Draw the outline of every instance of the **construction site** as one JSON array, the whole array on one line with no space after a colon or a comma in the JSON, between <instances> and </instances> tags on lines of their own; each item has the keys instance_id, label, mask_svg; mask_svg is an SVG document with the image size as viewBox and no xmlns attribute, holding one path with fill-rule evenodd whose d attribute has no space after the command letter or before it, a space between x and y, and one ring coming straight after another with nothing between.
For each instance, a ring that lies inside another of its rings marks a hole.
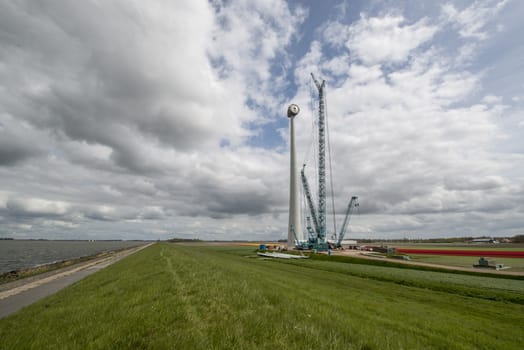
<instances>
[{"instance_id":1,"label":"construction site","mask_svg":"<svg viewBox=\"0 0 524 350\"><path fill-rule=\"evenodd\" d=\"M318 118L315 123L318 133L318 144L314 145L318 152L314 161L317 166L316 172L318 180L316 202L306 175L306 165L304 162L298 176L296 141L295 142L295 118L300 114L300 107L294 103L288 107L287 116L290 121L290 185L289 208L288 240L287 245L288 249L323 251L329 251L341 248L345 238L351 216L355 208L359 207L358 196L351 195L339 232L336 228L336 211L332 200L333 226L332 232L328 232L327 221L327 167L331 168L331 151L329 143L329 133L327 119L325 96L326 80L319 82L311 72L311 77L318 92ZM331 175L330 188L332 197L334 196L333 189L333 181ZM328 157L325 156L328 151ZM304 210L306 214L302 215Z\"/></svg>"},{"instance_id":2,"label":"construction site","mask_svg":"<svg viewBox=\"0 0 524 350\"><path fill-rule=\"evenodd\" d=\"M478 249L462 245L436 246L411 246L381 244L363 245L347 236L350 221L354 213L359 207L359 197L354 194L349 195L347 206L340 211L344 213L342 219L336 217L335 198L331 161L332 157L331 152L326 101L326 80L319 81L311 72L312 87L310 93L311 100L310 111L313 115L313 136L311 141L314 157L312 161L316 183L313 187L309 182L307 173L308 165L306 159L302 165L297 164L297 153L302 153L297 150L295 133L297 126L295 122L302 109L296 104L289 105L287 112L289 123L290 176L289 191L289 218L287 230L287 246L260 244L261 256L267 257L288 258L280 253L267 253L266 250L306 251L331 254L356 256L373 259L392 258L411 264L433 264L431 257L437 260L437 265L458 269L477 269L497 271L511 268L501 263L495 263L494 257L511 259L522 258L523 252L514 250L502 251L498 249ZM328 225L328 196L330 200L333 226ZM471 243L499 243L491 239L474 239ZM477 257L478 261L462 260L458 257ZM516 274L520 273L520 264L517 264ZM447 261L439 261L440 257L447 257ZM341 224L337 230L337 220ZM412 262L411 255L417 258ZM346 178L351 179L350 173Z\"/></svg>"}]
</instances>

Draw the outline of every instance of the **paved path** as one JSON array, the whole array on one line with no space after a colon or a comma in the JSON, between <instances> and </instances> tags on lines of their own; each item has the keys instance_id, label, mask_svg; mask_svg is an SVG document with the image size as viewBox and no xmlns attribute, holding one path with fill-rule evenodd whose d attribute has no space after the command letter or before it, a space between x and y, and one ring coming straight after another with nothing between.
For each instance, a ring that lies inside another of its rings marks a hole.
<instances>
[{"instance_id":1,"label":"paved path","mask_svg":"<svg viewBox=\"0 0 524 350\"><path fill-rule=\"evenodd\" d=\"M16 281L3 285L0 291L0 318L5 317L21 309L74 283L97 271L106 267L132 254L153 244L153 242L144 246L137 247L118 252L110 256L65 268L30 278Z\"/></svg>"}]
</instances>

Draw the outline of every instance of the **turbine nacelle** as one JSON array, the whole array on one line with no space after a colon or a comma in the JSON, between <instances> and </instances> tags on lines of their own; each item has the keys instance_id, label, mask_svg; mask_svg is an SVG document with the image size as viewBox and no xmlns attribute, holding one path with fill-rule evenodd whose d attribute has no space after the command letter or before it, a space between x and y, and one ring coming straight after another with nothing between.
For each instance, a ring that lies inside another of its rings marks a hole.
<instances>
[{"instance_id":1,"label":"turbine nacelle","mask_svg":"<svg viewBox=\"0 0 524 350\"><path fill-rule=\"evenodd\" d=\"M290 104L288 108L287 113L288 118L292 118L298 115L300 111L300 110L299 106L295 104Z\"/></svg>"}]
</instances>

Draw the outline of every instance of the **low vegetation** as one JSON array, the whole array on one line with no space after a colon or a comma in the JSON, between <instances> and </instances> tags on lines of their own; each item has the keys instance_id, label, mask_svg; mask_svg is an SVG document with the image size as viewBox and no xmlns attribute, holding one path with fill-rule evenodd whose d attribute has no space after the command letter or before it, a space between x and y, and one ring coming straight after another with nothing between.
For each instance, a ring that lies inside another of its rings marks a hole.
<instances>
[{"instance_id":1,"label":"low vegetation","mask_svg":"<svg viewBox=\"0 0 524 350\"><path fill-rule=\"evenodd\" d=\"M450 274L445 272L412 270L397 267L355 264L345 260L306 259L297 261L259 259L250 248L160 243L156 244L97 273L52 296L0 321L0 349L325 349L520 349L524 341L523 281L519 280Z\"/></svg>"}]
</instances>

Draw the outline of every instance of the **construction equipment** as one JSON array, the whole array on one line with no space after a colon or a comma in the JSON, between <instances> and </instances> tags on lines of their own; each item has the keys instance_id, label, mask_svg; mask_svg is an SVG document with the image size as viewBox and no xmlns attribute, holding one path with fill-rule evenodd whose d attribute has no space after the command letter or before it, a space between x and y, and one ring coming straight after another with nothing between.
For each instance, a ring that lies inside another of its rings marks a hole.
<instances>
[{"instance_id":1,"label":"construction equipment","mask_svg":"<svg viewBox=\"0 0 524 350\"><path fill-rule=\"evenodd\" d=\"M325 251L331 248L340 248L353 208L358 207L358 197L354 196L350 200L338 239L334 243L327 240L326 219L326 132L327 126L325 112L325 83L324 79L320 84L316 79L312 72L311 76L318 91L318 184L318 207L315 208L307 179L305 173L305 163L301 171L301 178L310 216L307 217L307 223L308 241L299 242L295 232L296 247L299 249L311 249ZM313 222L313 228L311 225L311 218Z\"/></svg>"},{"instance_id":2,"label":"construction equipment","mask_svg":"<svg viewBox=\"0 0 524 350\"><path fill-rule=\"evenodd\" d=\"M497 264L495 260L486 258L482 256L479 260L478 264L473 265L473 267L478 268L486 268L498 270L507 269L511 267L507 266L504 266L504 264Z\"/></svg>"},{"instance_id":3,"label":"construction equipment","mask_svg":"<svg viewBox=\"0 0 524 350\"><path fill-rule=\"evenodd\" d=\"M305 168L306 164L303 164L303 167L301 171L301 178L304 191L304 192L310 212L311 217L313 221L314 226L316 235L318 235L320 231L319 225L316 212L312 198L309 186L307 179L305 175ZM310 218L308 215L308 219Z\"/></svg>"},{"instance_id":4,"label":"construction equipment","mask_svg":"<svg viewBox=\"0 0 524 350\"><path fill-rule=\"evenodd\" d=\"M312 243L314 242L316 238L316 234L312 227L311 226L311 219L308 215L306 218L307 219L307 223L306 227L308 234L308 242Z\"/></svg>"},{"instance_id":5,"label":"construction equipment","mask_svg":"<svg viewBox=\"0 0 524 350\"><path fill-rule=\"evenodd\" d=\"M290 228L290 229L292 233L294 240L296 248L297 247L300 245L300 241L298 237L297 236L296 232L293 225L291 223Z\"/></svg>"},{"instance_id":6,"label":"construction equipment","mask_svg":"<svg viewBox=\"0 0 524 350\"><path fill-rule=\"evenodd\" d=\"M357 196L353 196L350 201L348 205L343 223L339 234L338 239L335 244L335 248L341 248L342 246L342 242L344 238L348 222L349 222L353 209L359 206L358 198Z\"/></svg>"},{"instance_id":7,"label":"construction equipment","mask_svg":"<svg viewBox=\"0 0 524 350\"><path fill-rule=\"evenodd\" d=\"M319 161L318 170L318 226L319 230L317 233L318 239L318 243L322 244L322 245L326 243L326 177L325 154L325 108L324 97L325 79L320 84L314 77L313 73L310 73L319 93L319 111L318 128L319 136L318 163Z\"/></svg>"}]
</instances>

